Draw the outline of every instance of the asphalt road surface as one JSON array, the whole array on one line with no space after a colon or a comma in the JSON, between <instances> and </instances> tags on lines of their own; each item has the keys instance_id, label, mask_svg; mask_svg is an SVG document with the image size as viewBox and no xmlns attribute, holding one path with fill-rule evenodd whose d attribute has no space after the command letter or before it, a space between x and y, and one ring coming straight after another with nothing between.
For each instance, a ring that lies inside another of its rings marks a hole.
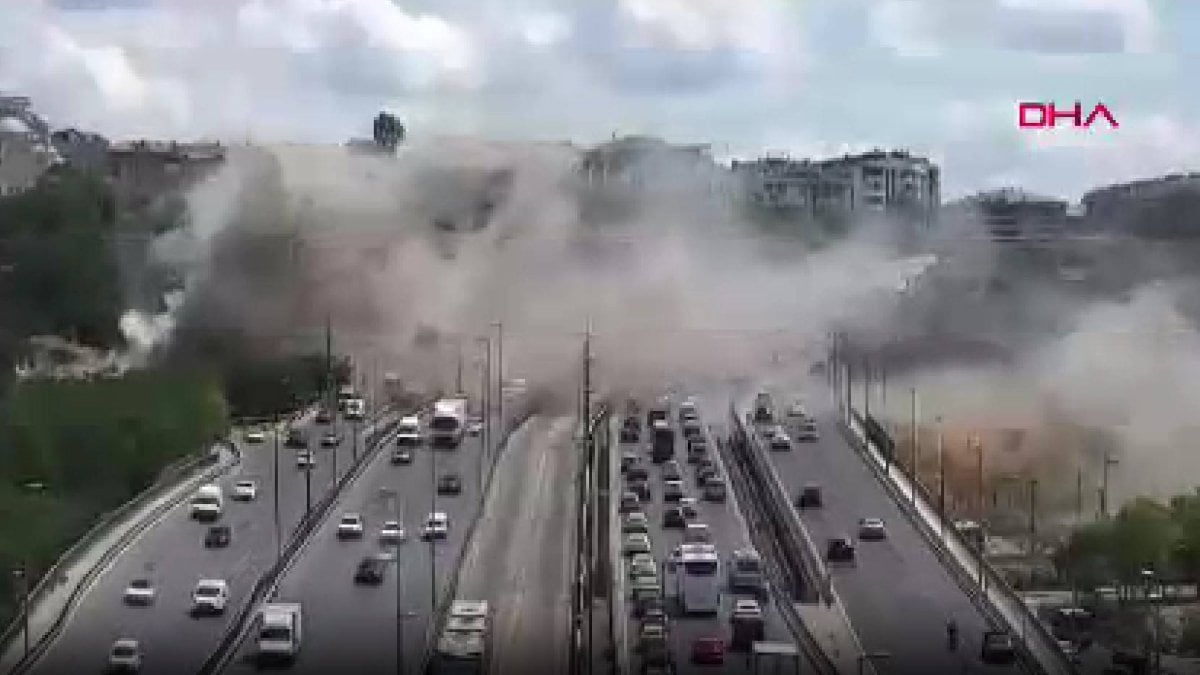
<instances>
[{"instance_id":1,"label":"asphalt road surface","mask_svg":"<svg viewBox=\"0 0 1200 675\"><path fill-rule=\"evenodd\" d=\"M274 563L276 551L273 499L274 442L269 432L266 444L239 444L244 454L241 464L219 481L226 493L225 509L219 523L232 526L232 542L227 548L206 549L202 544L208 525L191 520L187 500L169 511L130 546L88 587L61 634L31 671L40 675L100 672L106 667L108 653L114 641L125 636L139 640L143 653L143 673L167 675L196 672L224 634L227 624L247 597L259 576ZM295 451L279 445L279 496L282 537L285 542L304 514L306 498L304 472L296 468ZM230 606L224 616L194 618L190 615L192 591L200 578L224 578L230 585ZM318 448L318 436L325 427L314 423L311 416L300 425L308 431L317 465L312 473L312 498L315 503L333 482L333 449ZM149 578L157 590L156 604L146 607L127 606L122 600L125 587L135 578ZM259 485L257 498L250 502L236 502L229 498L234 481L252 477ZM337 451L339 476L350 466L352 447L351 425L338 421L343 440Z\"/></svg>"},{"instance_id":2,"label":"asphalt road surface","mask_svg":"<svg viewBox=\"0 0 1200 675\"><path fill-rule=\"evenodd\" d=\"M458 449L431 449L427 445L415 450L412 464L392 465L390 447L379 453L333 507L327 520L319 525L292 567L283 577L275 599L280 602L301 602L303 615L303 638L300 655L290 673L353 673L357 675L397 674L397 653L404 653L403 672L417 673L429 626L433 598L439 597L458 565L468 524L479 504L482 442L479 437L466 437ZM396 553L380 585L355 585L353 578L357 565L366 555ZM450 518L449 538L430 544L419 539L424 518L433 510L446 512ZM252 630L240 645L226 672L253 673L254 635ZM364 520L364 536L358 540L340 540L337 536L337 523L345 513L360 513ZM385 520L401 520L408 538L397 546L384 546L378 539L380 528ZM436 495L436 478L450 472L459 474L463 486L460 495ZM397 628L398 615L404 629L401 637Z\"/></svg>"},{"instance_id":3,"label":"asphalt road surface","mask_svg":"<svg viewBox=\"0 0 1200 675\"><path fill-rule=\"evenodd\" d=\"M667 602L669 641L677 673L750 673L748 654L727 652L724 666L695 665L691 663L692 641L702 637L720 637L728 643L732 637L730 622L734 601L740 597L752 598L752 595L734 595L728 592L725 582L729 555L736 549L751 545L745 523L728 480L728 473L715 446L714 439L709 438L709 456L714 459L727 483L728 499L724 503L699 500L697 521L707 524L722 561L722 596L720 612L714 616L684 616L672 610L675 580L674 573L662 574ZM650 473L651 501L641 506L649 522L653 554L663 570L663 562L674 547L682 542L683 530L662 528L663 500L662 466L651 462L643 416L643 443L618 444L618 455L628 451L641 456ZM686 462L686 444L679 425L677 408L673 408L670 421L676 432L676 457L681 465L685 494L699 499L701 495L695 481L694 466ZM766 622L764 639L768 641L795 642L773 602L765 602L763 606ZM706 430L709 424L725 422L722 405L706 405L700 399L701 423ZM629 661L635 673L641 665L636 653L639 623L631 614L627 624L628 646L636 651ZM619 426L623 416L615 416L612 438L619 438ZM620 491L614 497L614 504L619 503Z\"/></svg>"},{"instance_id":4,"label":"asphalt road surface","mask_svg":"<svg viewBox=\"0 0 1200 675\"><path fill-rule=\"evenodd\" d=\"M1021 672L1017 666L984 665L980 659L982 635L987 626L984 618L942 564L913 525L907 520L864 463L838 432L835 413L817 413L818 442L794 442L792 451L771 451L770 457L789 494L794 500L805 483L813 482L820 485L825 506L801 511L801 518L823 555L828 537L847 535L857 543L856 565L832 568L833 582L866 652L888 652L891 657L874 661L880 675L926 675L930 673L988 673ZM888 534L884 541L858 541L858 520L865 517L883 518ZM953 618L959 628L959 649L949 651L945 624ZM776 406L781 416L795 396L794 392L775 392ZM824 391L814 387L810 402L825 402Z\"/></svg>"},{"instance_id":5,"label":"asphalt road surface","mask_svg":"<svg viewBox=\"0 0 1200 675\"><path fill-rule=\"evenodd\" d=\"M498 463L483 514L461 569L456 599L489 601L492 611L490 672L497 675L553 674L567 672L570 643L571 593L577 474L580 457L572 442L576 420L570 417L534 417L512 440Z\"/></svg>"}]
</instances>

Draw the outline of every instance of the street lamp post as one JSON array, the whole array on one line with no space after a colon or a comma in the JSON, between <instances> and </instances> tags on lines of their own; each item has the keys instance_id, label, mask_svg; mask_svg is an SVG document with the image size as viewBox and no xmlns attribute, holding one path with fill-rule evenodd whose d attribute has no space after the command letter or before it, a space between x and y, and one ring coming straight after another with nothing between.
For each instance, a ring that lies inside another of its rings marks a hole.
<instances>
[{"instance_id":1,"label":"street lamp post","mask_svg":"<svg viewBox=\"0 0 1200 675\"><path fill-rule=\"evenodd\" d=\"M942 423L943 419L940 415L935 418L938 428L937 444L938 460L938 470L939 476L938 487L939 491L938 498L939 523L940 529L943 535L945 530L945 510L946 492L944 442L944 437Z\"/></svg>"},{"instance_id":2,"label":"street lamp post","mask_svg":"<svg viewBox=\"0 0 1200 675\"><path fill-rule=\"evenodd\" d=\"M866 671L866 666L867 662L890 659L892 655L890 652L879 651L875 652L866 652L861 654L857 657L858 675L864 675Z\"/></svg>"},{"instance_id":3,"label":"street lamp post","mask_svg":"<svg viewBox=\"0 0 1200 675\"><path fill-rule=\"evenodd\" d=\"M21 566L13 569L12 573L19 586L22 623L23 643L23 651L24 657L28 657L30 650L30 628L29 605L29 593L28 572L24 562Z\"/></svg>"},{"instance_id":4,"label":"street lamp post","mask_svg":"<svg viewBox=\"0 0 1200 675\"><path fill-rule=\"evenodd\" d=\"M272 430L273 444L273 504L274 526L277 554L277 563L281 555L282 542L279 494L279 460L280 448L279 437L280 431L278 413L277 411L272 414L273 426Z\"/></svg>"},{"instance_id":5,"label":"street lamp post","mask_svg":"<svg viewBox=\"0 0 1200 675\"><path fill-rule=\"evenodd\" d=\"M1151 618L1153 631L1149 647L1152 664L1152 672L1157 673L1161 672L1160 667L1159 626L1160 622L1159 605L1152 596L1152 588L1155 582L1155 571L1148 567L1141 571L1144 582L1144 596L1152 611Z\"/></svg>"},{"instance_id":6,"label":"street lamp post","mask_svg":"<svg viewBox=\"0 0 1200 675\"><path fill-rule=\"evenodd\" d=\"M1109 515L1108 504L1109 478L1110 467L1117 465L1119 461L1106 452L1104 456L1102 470L1102 478L1099 497L1100 505L1100 513L1101 519L1107 519Z\"/></svg>"},{"instance_id":7,"label":"street lamp post","mask_svg":"<svg viewBox=\"0 0 1200 675\"><path fill-rule=\"evenodd\" d=\"M496 321L491 325L497 329L497 359L496 366L497 398L496 402L497 412L497 417L501 431L503 436L505 423L504 412L504 329L502 321Z\"/></svg>"}]
</instances>

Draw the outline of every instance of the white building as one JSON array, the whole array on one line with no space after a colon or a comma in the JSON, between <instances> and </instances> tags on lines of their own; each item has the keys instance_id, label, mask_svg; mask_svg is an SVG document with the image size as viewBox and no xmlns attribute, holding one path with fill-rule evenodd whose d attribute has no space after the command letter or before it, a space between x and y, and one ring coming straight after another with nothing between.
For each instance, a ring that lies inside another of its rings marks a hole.
<instances>
[{"instance_id":1,"label":"white building","mask_svg":"<svg viewBox=\"0 0 1200 675\"><path fill-rule=\"evenodd\" d=\"M34 188L45 173L52 167L61 163L61 159L51 145L21 119L17 117L0 117L0 197L16 195Z\"/></svg>"}]
</instances>

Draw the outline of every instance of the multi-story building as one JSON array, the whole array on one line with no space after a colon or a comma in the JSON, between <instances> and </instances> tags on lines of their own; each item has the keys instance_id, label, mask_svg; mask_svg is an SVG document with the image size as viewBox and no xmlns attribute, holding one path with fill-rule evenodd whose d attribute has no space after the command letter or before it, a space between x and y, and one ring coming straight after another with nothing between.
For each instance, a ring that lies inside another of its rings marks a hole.
<instances>
[{"instance_id":1,"label":"multi-story building","mask_svg":"<svg viewBox=\"0 0 1200 675\"><path fill-rule=\"evenodd\" d=\"M0 197L18 194L34 188L49 170L62 162L54 148L44 141L40 133L33 129L21 118L14 116L4 117L0 116Z\"/></svg>"},{"instance_id":2,"label":"multi-story building","mask_svg":"<svg viewBox=\"0 0 1200 675\"><path fill-rule=\"evenodd\" d=\"M644 136L626 136L583 151L575 170L589 187L663 191L678 189L691 190L699 187L716 190L719 186L720 168L713 162L708 144L692 144L684 145L670 144L661 139Z\"/></svg>"},{"instance_id":3,"label":"multi-story building","mask_svg":"<svg viewBox=\"0 0 1200 675\"><path fill-rule=\"evenodd\" d=\"M50 136L52 145L68 166L82 171L93 172L102 174L107 170L109 142L99 134L84 132L71 128L54 131Z\"/></svg>"},{"instance_id":4,"label":"multi-story building","mask_svg":"<svg viewBox=\"0 0 1200 675\"><path fill-rule=\"evenodd\" d=\"M219 143L186 143L140 140L112 144L108 150L108 164L114 192L119 204L124 207L143 208L166 196L185 190L224 162L227 149Z\"/></svg>"},{"instance_id":5,"label":"multi-story building","mask_svg":"<svg viewBox=\"0 0 1200 675\"><path fill-rule=\"evenodd\" d=\"M1036 195L1017 188L1003 188L976 194L946 205L942 217L957 226L954 230L957 235L988 240L994 243L1012 245L1016 247L1043 248L1060 242L1066 233L1070 219L1069 203L1065 200Z\"/></svg>"},{"instance_id":6,"label":"multi-story building","mask_svg":"<svg viewBox=\"0 0 1200 675\"><path fill-rule=\"evenodd\" d=\"M1087 229L1136 235L1169 237L1200 234L1200 173L1166 175L1158 178L1111 185L1088 192L1081 199Z\"/></svg>"}]
</instances>

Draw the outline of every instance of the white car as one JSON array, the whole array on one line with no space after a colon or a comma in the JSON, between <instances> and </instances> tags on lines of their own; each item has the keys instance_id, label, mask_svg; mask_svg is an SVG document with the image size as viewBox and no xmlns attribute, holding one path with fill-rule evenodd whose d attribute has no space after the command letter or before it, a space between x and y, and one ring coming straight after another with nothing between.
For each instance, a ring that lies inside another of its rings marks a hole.
<instances>
[{"instance_id":1,"label":"white car","mask_svg":"<svg viewBox=\"0 0 1200 675\"><path fill-rule=\"evenodd\" d=\"M197 613L211 613L220 614L224 612L228 601L228 585L226 581L217 579L200 579L193 593L193 610Z\"/></svg>"},{"instance_id":2,"label":"white car","mask_svg":"<svg viewBox=\"0 0 1200 675\"><path fill-rule=\"evenodd\" d=\"M337 534L338 538L359 538L363 535L364 526L362 516L356 513L349 513L342 516L337 527Z\"/></svg>"},{"instance_id":3,"label":"white car","mask_svg":"<svg viewBox=\"0 0 1200 675\"><path fill-rule=\"evenodd\" d=\"M240 480L234 484L232 497L236 500L243 501L251 501L255 499L257 494L257 484L252 480Z\"/></svg>"},{"instance_id":4,"label":"white car","mask_svg":"<svg viewBox=\"0 0 1200 675\"><path fill-rule=\"evenodd\" d=\"M809 418L809 416L802 402L796 401L788 409L786 414L790 418L801 420L805 420Z\"/></svg>"},{"instance_id":5,"label":"white car","mask_svg":"<svg viewBox=\"0 0 1200 675\"><path fill-rule=\"evenodd\" d=\"M733 614L734 617L756 618L762 618L762 611L761 607L757 601L753 599L736 599Z\"/></svg>"},{"instance_id":6,"label":"white car","mask_svg":"<svg viewBox=\"0 0 1200 675\"><path fill-rule=\"evenodd\" d=\"M247 443L254 444L260 444L264 443L266 439L265 432L260 429L253 429L245 432L245 439Z\"/></svg>"},{"instance_id":7,"label":"white car","mask_svg":"<svg viewBox=\"0 0 1200 675\"><path fill-rule=\"evenodd\" d=\"M466 427L466 431L469 436L476 437L481 434L483 426L479 420L470 420Z\"/></svg>"},{"instance_id":8,"label":"white car","mask_svg":"<svg viewBox=\"0 0 1200 675\"><path fill-rule=\"evenodd\" d=\"M786 451L792 449L791 440L783 431L777 431L770 440L770 449L776 451Z\"/></svg>"},{"instance_id":9,"label":"white car","mask_svg":"<svg viewBox=\"0 0 1200 675\"><path fill-rule=\"evenodd\" d=\"M422 529L421 536L423 540L445 539L448 535L449 519L447 514L443 512L428 513L428 515Z\"/></svg>"},{"instance_id":10,"label":"white car","mask_svg":"<svg viewBox=\"0 0 1200 675\"><path fill-rule=\"evenodd\" d=\"M406 533L400 522L393 520L389 520L384 523L381 529L379 537L382 542L387 543L400 543L406 540Z\"/></svg>"},{"instance_id":11,"label":"white car","mask_svg":"<svg viewBox=\"0 0 1200 675\"><path fill-rule=\"evenodd\" d=\"M641 577L657 577L657 565L651 557L645 554L637 554L631 559L628 570L628 575L630 579L635 579Z\"/></svg>"},{"instance_id":12,"label":"white car","mask_svg":"<svg viewBox=\"0 0 1200 675\"><path fill-rule=\"evenodd\" d=\"M111 672L134 673L140 671L141 663L141 651L138 641L130 638L120 638L114 642L109 654L108 663Z\"/></svg>"},{"instance_id":13,"label":"white car","mask_svg":"<svg viewBox=\"0 0 1200 675\"><path fill-rule=\"evenodd\" d=\"M127 604L134 605L146 605L153 604L156 596L156 592L149 579L141 578L132 580L124 592L124 599Z\"/></svg>"},{"instance_id":14,"label":"white car","mask_svg":"<svg viewBox=\"0 0 1200 675\"><path fill-rule=\"evenodd\" d=\"M881 540L886 539L886 530L883 520L878 518L871 517L867 518L862 518L859 522L859 539L864 540Z\"/></svg>"},{"instance_id":15,"label":"white car","mask_svg":"<svg viewBox=\"0 0 1200 675\"><path fill-rule=\"evenodd\" d=\"M307 450L297 451L296 458L297 468L302 469L312 469L315 465L315 460L311 451Z\"/></svg>"},{"instance_id":16,"label":"white car","mask_svg":"<svg viewBox=\"0 0 1200 675\"><path fill-rule=\"evenodd\" d=\"M640 553L650 554L652 549L649 537L646 533L630 533L623 536L623 550L626 555L632 555Z\"/></svg>"},{"instance_id":17,"label":"white car","mask_svg":"<svg viewBox=\"0 0 1200 675\"><path fill-rule=\"evenodd\" d=\"M811 420L806 420L799 425L796 435L798 440L802 442L815 442L819 440L819 434L817 430L815 422Z\"/></svg>"}]
</instances>

